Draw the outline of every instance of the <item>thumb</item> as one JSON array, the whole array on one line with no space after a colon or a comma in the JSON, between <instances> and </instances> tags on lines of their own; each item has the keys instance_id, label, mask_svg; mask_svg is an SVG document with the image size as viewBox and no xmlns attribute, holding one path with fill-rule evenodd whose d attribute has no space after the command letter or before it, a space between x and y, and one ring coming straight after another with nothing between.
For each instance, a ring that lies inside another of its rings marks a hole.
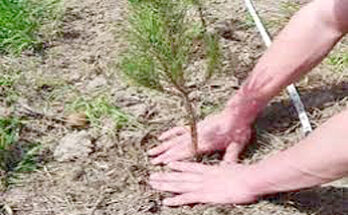
<instances>
[{"instance_id":1,"label":"thumb","mask_svg":"<svg viewBox=\"0 0 348 215\"><path fill-rule=\"evenodd\" d=\"M239 154L242 152L243 148L243 144L238 143L234 142L233 142L227 147L223 160L224 163L237 163L239 158Z\"/></svg>"}]
</instances>

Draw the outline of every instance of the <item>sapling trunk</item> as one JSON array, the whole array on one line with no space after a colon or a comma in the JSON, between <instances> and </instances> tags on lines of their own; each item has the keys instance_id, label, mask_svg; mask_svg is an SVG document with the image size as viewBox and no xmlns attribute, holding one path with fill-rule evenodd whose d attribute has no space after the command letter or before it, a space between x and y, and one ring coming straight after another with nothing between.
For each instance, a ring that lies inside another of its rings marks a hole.
<instances>
[{"instance_id":1,"label":"sapling trunk","mask_svg":"<svg viewBox=\"0 0 348 215\"><path fill-rule=\"evenodd\" d=\"M198 136L197 119L193 105L193 104L190 99L188 93L184 92L183 95L186 110L189 116L189 124L190 128L191 138L193 153L195 157L196 160L199 160L198 145Z\"/></svg>"},{"instance_id":2,"label":"sapling trunk","mask_svg":"<svg viewBox=\"0 0 348 215\"><path fill-rule=\"evenodd\" d=\"M219 69L220 57L218 39L215 35L207 32L207 24L204 14L204 9L201 0L190 0L188 5L186 0L129 0L132 9L130 18L131 32L128 38L130 41L130 46L121 64L123 73L135 84L164 93L177 96L184 102L191 134L192 150L196 160L199 160L198 145L198 128L197 124L198 120L195 107L189 96L190 92L187 86L187 81L190 74L186 67L192 63L190 61L195 54L194 49L194 41L198 39L204 43L203 47L206 53L205 57L207 61L207 68L205 72L206 79L209 79L215 71ZM203 31L194 31L194 24L186 18L188 7L194 5L197 9ZM201 84L196 83L198 87Z\"/></svg>"}]
</instances>

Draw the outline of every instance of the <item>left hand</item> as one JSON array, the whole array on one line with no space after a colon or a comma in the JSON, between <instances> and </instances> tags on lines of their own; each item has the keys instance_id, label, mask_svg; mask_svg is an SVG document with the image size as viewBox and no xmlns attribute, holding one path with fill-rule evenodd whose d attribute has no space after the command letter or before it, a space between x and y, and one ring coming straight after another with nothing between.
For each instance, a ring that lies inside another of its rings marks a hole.
<instances>
[{"instance_id":1,"label":"left hand","mask_svg":"<svg viewBox=\"0 0 348 215\"><path fill-rule=\"evenodd\" d=\"M256 176L250 175L249 166L238 164L230 164L226 163L216 166L210 166L202 164L189 162L173 162L168 165L168 167L177 172L161 173L155 173L150 176L150 185L155 189L163 191L167 191L179 194L175 197L164 199L163 204L169 206L176 206L188 204L199 203L224 204L244 204L251 203L257 200L257 196L251 188L249 182L251 178Z\"/></svg>"},{"instance_id":2,"label":"left hand","mask_svg":"<svg viewBox=\"0 0 348 215\"><path fill-rule=\"evenodd\" d=\"M240 114L238 108L229 108L231 109L226 109L220 113L209 116L204 120L198 123L197 133L198 131L198 153L200 154L209 153L218 150L226 150L224 161L229 162L237 162L240 153L249 142L251 134L251 120L248 120L244 115ZM192 144L190 130L184 127L176 127L162 134L159 138L163 143L147 152L152 158L151 163L156 165L162 163L167 164L171 162L187 159L194 156L194 153L192 149Z\"/></svg>"}]
</instances>

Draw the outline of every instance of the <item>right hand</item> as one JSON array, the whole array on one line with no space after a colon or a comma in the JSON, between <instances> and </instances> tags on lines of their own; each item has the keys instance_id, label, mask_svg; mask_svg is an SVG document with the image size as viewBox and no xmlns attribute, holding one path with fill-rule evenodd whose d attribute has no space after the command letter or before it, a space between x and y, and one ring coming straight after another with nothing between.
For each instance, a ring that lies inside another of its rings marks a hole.
<instances>
[{"instance_id":1,"label":"right hand","mask_svg":"<svg viewBox=\"0 0 348 215\"><path fill-rule=\"evenodd\" d=\"M151 174L149 183L153 188L157 190L176 193L177 195L173 197L164 199L163 204L169 206L177 206L198 203L206 203L218 205L225 204L247 204L255 202L261 193L253 187L253 183L256 177L255 170L253 170L252 166L239 164L228 164L211 166L192 162L174 162L167 165L172 171L163 173L161 172Z\"/></svg>"},{"instance_id":2,"label":"right hand","mask_svg":"<svg viewBox=\"0 0 348 215\"><path fill-rule=\"evenodd\" d=\"M212 152L218 150L226 150L224 161L230 163L237 162L240 153L248 142L249 142L251 134L251 126L249 121L244 119L232 109L227 109L215 115L210 116L198 123L198 153L200 154ZM156 165L162 163L167 164L174 161L183 160L194 156L191 138L190 129L186 127L175 127L163 133L159 138L162 144L152 149L148 153L149 155L154 157L151 162Z\"/></svg>"}]
</instances>

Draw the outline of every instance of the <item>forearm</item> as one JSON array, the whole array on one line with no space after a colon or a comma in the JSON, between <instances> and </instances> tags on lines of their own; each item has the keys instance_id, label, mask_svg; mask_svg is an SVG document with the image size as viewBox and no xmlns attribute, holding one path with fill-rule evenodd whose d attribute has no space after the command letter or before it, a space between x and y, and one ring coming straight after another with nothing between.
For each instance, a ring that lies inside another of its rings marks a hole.
<instances>
[{"instance_id":1,"label":"forearm","mask_svg":"<svg viewBox=\"0 0 348 215\"><path fill-rule=\"evenodd\" d=\"M329 182L342 177L348 174L348 110L331 119L307 138L293 147L285 151L279 153L252 166L251 165L249 181L252 191L260 195L269 194L279 192L291 191L314 186Z\"/></svg>"},{"instance_id":2,"label":"forearm","mask_svg":"<svg viewBox=\"0 0 348 215\"><path fill-rule=\"evenodd\" d=\"M308 72L322 60L339 40L344 35L344 31L333 22L335 18L331 13L330 7L334 7L333 1L327 1L317 0L304 7L298 14L294 16L284 30L281 32L272 45L263 56L255 67L250 76L242 86L235 96L229 101L227 108L234 107L239 107L241 111L246 117L250 117L252 122L258 113L262 110L272 97L276 95L284 88L298 79L303 75Z\"/></svg>"}]
</instances>

